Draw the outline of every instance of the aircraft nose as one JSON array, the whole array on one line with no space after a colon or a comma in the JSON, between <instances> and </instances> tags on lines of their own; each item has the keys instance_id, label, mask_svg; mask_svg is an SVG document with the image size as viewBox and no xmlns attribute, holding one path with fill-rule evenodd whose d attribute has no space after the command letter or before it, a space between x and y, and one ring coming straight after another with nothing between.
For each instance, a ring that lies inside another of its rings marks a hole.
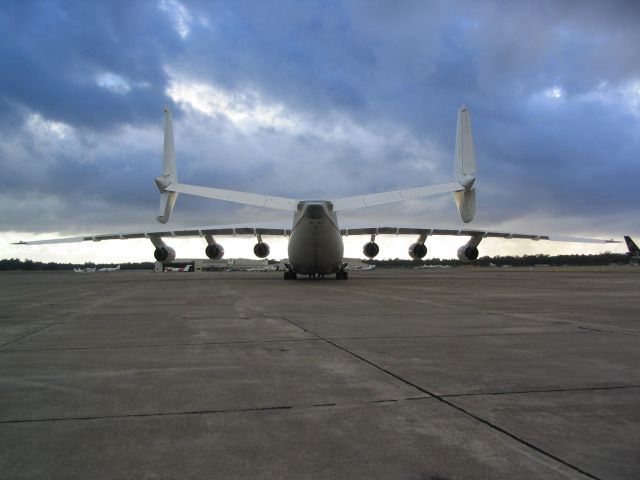
<instances>
[{"instance_id":1,"label":"aircraft nose","mask_svg":"<svg viewBox=\"0 0 640 480\"><path fill-rule=\"evenodd\" d=\"M307 216L311 219L320 219L324 217L325 215L325 211L323 206L321 205L309 205L306 210Z\"/></svg>"}]
</instances>

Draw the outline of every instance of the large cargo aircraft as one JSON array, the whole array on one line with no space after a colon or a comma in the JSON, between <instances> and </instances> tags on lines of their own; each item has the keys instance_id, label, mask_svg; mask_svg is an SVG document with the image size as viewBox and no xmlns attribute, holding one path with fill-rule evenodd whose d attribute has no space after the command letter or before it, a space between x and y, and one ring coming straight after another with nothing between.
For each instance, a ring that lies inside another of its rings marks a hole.
<instances>
[{"instance_id":1,"label":"large cargo aircraft","mask_svg":"<svg viewBox=\"0 0 640 480\"><path fill-rule=\"evenodd\" d=\"M166 244L163 237L201 236L206 240L205 254L212 259L222 259L225 250L213 237L232 235L250 235L258 238L253 253L260 258L266 258L270 252L269 245L262 238L266 236L289 236L288 251L289 258L284 278L288 280L296 279L296 275L321 276L335 274L336 279L348 279L344 256L343 236L364 235L371 237L363 246L363 254L371 259L378 255L379 247L375 240L378 235L386 234L418 236L407 251L412 259L423 259L427 253L426 240L431 235L470 236L469 240L457 250L458 258L464 262L478 259L478 246L482 239L490 237L589 243L619 243L613 240L499 232L476 229L452 229L376 226L361 228L339 228L337 212L346 210L375 206L446 193L452 193L461 218L465 224L473 220L476 212L476 163L469 110L463 105L458 112L453 181L449 183L328 200L301 200L185 184L178 181L171 111L164 107L164 137L163 174L154 180L160 192L160 204L157 219L160 223L168 223L179 193L286 211L293 213L292 228L266 228L247 226L199 228L127 233L117 233L24 242L18 243L29 245L139 238L148 238L155 247L154 256L157 261L170 264L175 258L175 250Z\"/></svg>"}]
</instances>

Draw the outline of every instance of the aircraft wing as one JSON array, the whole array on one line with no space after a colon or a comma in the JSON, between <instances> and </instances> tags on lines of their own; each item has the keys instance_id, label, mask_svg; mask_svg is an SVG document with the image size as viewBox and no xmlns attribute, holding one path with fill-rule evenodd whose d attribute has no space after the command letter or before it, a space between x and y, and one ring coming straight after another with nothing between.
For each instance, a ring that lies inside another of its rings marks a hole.
<instances>
[{"instance_id":1,"label":"aircraft wing","mask_svg":"<svg viewBox=\"0 0 640 480\"><path fill-rule=\"evenodd\" d=\"M466 229L415 228L411 227L357 227L340 229L343 236L362 235L423 235L426 237L433 235L446 236L468 236L480 238L527 239L537 241L542 240L568 242L589 243L604 244L621 242L611 239L602 239L575 237L555 235L529 234L490 231L486 230Z\"/></svg>"},{"instance_id":2,"label":"aircraft wing","mask_svg":"<svg viewBox=\"0 0 640 480\"><path fill-rule=\"evenodd\" d=\"M253 226L223 226L219 227L200 227L187 229L167 230L152 230L144 232L116 233L71 237L17 242L14 244L29 245L37 245L52 244L71 243L87 241L102 241L107 240L147 238L188 237L196 237L208 235L215 236L253 236L257 235L272 236L289 236L291 232L291 228L251 227Z\"/></svg>"}]
</instances>

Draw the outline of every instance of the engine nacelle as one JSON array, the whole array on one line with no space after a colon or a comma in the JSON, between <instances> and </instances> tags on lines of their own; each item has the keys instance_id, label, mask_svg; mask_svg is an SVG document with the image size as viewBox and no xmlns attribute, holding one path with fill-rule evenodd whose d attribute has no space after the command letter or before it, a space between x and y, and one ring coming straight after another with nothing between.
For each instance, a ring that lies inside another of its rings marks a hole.
<instances>
[{"instance_id":1,"label":"engine nacelle","mask_svg":"<svg viewBox=\"0 0 640 480\"><path fill-rule=\"evenodd\" d=\"M479 254L478 248L474 246L470 246L466 244L458 248L457 254L460 261L467 262L475 260L478 258Z\"/></svg>"},{"instance_id":2,"label":"engine nacelle","mask_svg":"<svg viewBox=\"0 0 640 480\"><path fill-rule=\"evenodd\" d=\"M155 249L154 254L154 258L158 261L164 263L171 263L176 258L176 254L174 249L166 245L161 245Z\"/></svg>"},{"instance_id":3,"label":"engine nacelle","mask_svg":"<svg viewBox=\"0 0 640 480\"><path fill-rule=\"evenodd\" d=\"M363 246L363 253L367 258L372 259L376 257L378 255L379 251L379 245L372 241L370 241Z\"/></svg>"},{"instance_id":4,"label":"engine nacelle","mask_svg":"<svg viewBox=\"0 0 640 480\"><path fill-rule=\"evenodd\" d=\"M270 253L270 248L267 243L262 242L258 242L254 247L253 251L254 251L255 256L259 258L266 258Z\"/></svg>"},{"instance_id":5,"label":"engine nacelle","mask_svg":"<svg viewBox=\"0 0 640 480\"><path fill-rule=\"evenodd\" d=\"M224 254L224 249L221 245L216 243L211 243L213 244L208 244L205 250L207 257L213 260L218 260L223 258Z\"/></svg>"},{"instance_id":6,"label":"engine nacelle","mask_svg":"<svg viewBox=\"0 0 640 480\"><path fill-rule=\"evenodd\" d=\"M427 249L426 244L417 242L412 244L409 248L408 252L410 257L414 260L419 260L425 257L427 253Z\"/></svg>"}]
</instances>

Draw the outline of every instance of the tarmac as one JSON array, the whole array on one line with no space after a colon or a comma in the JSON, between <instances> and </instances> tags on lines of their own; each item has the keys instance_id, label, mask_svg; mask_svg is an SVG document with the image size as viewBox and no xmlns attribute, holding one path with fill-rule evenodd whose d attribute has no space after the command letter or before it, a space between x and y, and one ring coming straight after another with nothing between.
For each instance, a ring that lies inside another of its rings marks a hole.
<instances>
[{"instance_id":1,"label":"tarmac","mask_svg":"<svg viewBox=\"0 0 640 480\"><path fill-rule=\"evenodd\" d=\"M352 273L349 280L321 279L282 280L282 272L167 273L125 272L98 274L4 272L0 276L0 479L328 479L404 479L427 480L468 479L639 479L640 470L640 268L622 267L615 269L517 269L377 270Z\"/></svg>"}]
</instances>

